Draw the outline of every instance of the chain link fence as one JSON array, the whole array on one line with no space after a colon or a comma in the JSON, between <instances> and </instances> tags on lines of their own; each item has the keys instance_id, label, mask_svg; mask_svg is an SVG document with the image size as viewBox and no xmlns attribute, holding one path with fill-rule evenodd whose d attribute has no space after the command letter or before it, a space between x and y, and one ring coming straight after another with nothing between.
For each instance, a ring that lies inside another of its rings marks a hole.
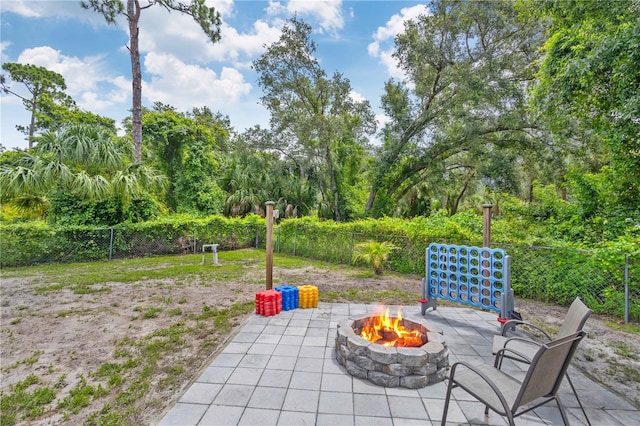
<instances>
[{"instance_id":1,"label":"chain link fence","mask_svg":"<svg viewBox=\"0 0 640 426\"><path fill-rule=\"evenodd\" d=\"M511 284L516 297L529 299L567 306L577 297L581 297L596 313L622 318L627 322L640 322L640 258L632 257L627 254L573 249L535 246L519 246L508 244L493 244L492 248L503 248L511 258ZM402 273L425 274L425 255L427 247L431 242L472 245L468 242L455 241L416 241L406 236L371 234L352 232L331 231L309 227L305 229L276 227L274 231L274 250L278 252L336 263L351 264L357 244L369 241L387 241L399 248L389 255L387 269ZM260 248L264 248L264 232L260 232Z\"/></svg>"},{"instance_id":2,"label":"chain link fence","mask_svg":"<svg viewBox=\"0 0 640 426\"><path fill-rule=\"evenodd\" d=\"M15 230L3 233L0 243L0 267L19 266L56 262L72 262L106 260L154 255L175 255L201 253L203 244L218 244L218 251L252 247L265 249L266 229L263 224L230 226L192 225L168 225L142 229L134 227L94 228L67 228L60 230L45 228L41 230ZM629 321L640 322L640 258L618 253L500 244L492 246L502 248L512 257L512 286L516 296L566 306L578 295L597 313L609 315ZM425 250L431 242L472 245L462 241L417 241L406 236L337 231L320 227L276 226L274 230L274 248L276 252L342 264L351 264L357 244L369 241L390 242L398 248L389 255L387 268L396 272L425 275Z\"/></svg>"}]
</instances>

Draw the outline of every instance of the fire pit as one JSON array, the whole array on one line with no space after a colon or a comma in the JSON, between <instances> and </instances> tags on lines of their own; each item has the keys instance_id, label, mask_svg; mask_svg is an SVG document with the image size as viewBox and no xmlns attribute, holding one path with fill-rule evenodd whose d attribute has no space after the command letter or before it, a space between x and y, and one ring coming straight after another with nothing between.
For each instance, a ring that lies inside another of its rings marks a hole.
<instances>
[{"instance_id":1,"label":"fire pit","mask_svg":"<svg viewBox=\"0 0 640 426\"><path fill-rule=\"evenodd\" d=\"M449 366L448 353L442 334L433 332L422 318L416 321L403 319L399 310L396 316L389 316L389 308L385 310L377 310L375 314L344 320L338 323L335 347L337 361L344 366L347 372L355 377L368 380L377 385L388 387L402 387L415 389L444 380L446 372Z\"/></svg>"}]
</instances>

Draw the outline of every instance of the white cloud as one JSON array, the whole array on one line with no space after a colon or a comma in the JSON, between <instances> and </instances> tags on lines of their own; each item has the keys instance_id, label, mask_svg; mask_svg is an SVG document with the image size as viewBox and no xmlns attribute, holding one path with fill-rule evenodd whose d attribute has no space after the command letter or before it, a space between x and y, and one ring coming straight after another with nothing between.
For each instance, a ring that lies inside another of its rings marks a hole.
<instances>
[{"instance_id":1,"label":"white cloud","mask_svg":"<svg viewBox=\"0 0 640 426\"><path fill-rule=\"evenodd\" d=\"M209 7L214 7L215 9L223 18L227 16L231 16L234 11L234 0L208 0L204 3Z\"/></svg>"},{"instance_id":2,"label":"white cloud","mask_svg":"<svg viewBox=\"0 0 640 426\"><path fill-rule=\"evenodd\" d=\"M95 27L104 26L108 25L103 17L100 13L83 9L80 4L80 1L59 0L55 1L29 0L6 0L2 2L2 12L11 12L23 17L32 18L42 18L42 19L55 17L55 19L78 19L82 21L90 23Z\"/></svg>"},{"instance_id":3,"label":"white cloud","mask_svg":"<svg viewBox=\"0 0 640 426\"><path fill-rule=\"evenodd\" d=\"M12 12L24 17L41 17L49 6L51 6L51 3L47 4L47 2L30 2L19 0L12 1L4 1L2 5L3 12Z\"/></svg>"},{"instance_id":4,"label":"white cloud","mask_svg":"<svg viewBox=\"0 0 640 426\"><path fill-rule=\"evenodd\" d=\"M396 14L391 17L383 27L379 27L373 35L374 42L368 44L368 51L369 55L380 59L380 61L387 69L388 74L392 77L402 78L404 75L403 71L398 67L398 63L392 56L394 49L394 42L395 36L403 32L405 22L416 18L429 12L426 5L416 5L411 7L401 9L400 14Z\"/></svg>"},{"instance_id":5,"label":"white cloud","mask_svg":"<svg viewBox=\"0 0 640 426\"><path fill-rule=\"evenodd\" d=\"M271 0L269 0L268 6L265 10L268 16L277 16L282 15L287 13L287 11L286 6L283 6L280 2Z\"/></svg>"},{"instance_id":6,"label":"white cloud","mask_svg":"<svg viewBox=\"0 0 640 426\"><path fill-rule=\"evenodd\" d=\"M184 61L204 64L210 61L224 62L229 61L237 68L248 68L248 64L263 51L263 45L271 43L278 39L281 33L280 27L272 25L262 20L255 21L249 31L243 33L223 22L221 29L221 40L214 44L210 41L199 26L191 17L175 13L169 13L160 6L143 11L144 16L140 22L140 51L171 55Z\"/></svg>"},{"instance_id":7,"label":"white cloud","mask_svg":"<svg viewBox=\"0 0 640 426\"><path fill-rule=\"evenodd\" d=\"M1 43L0 41L0 59L3 63L8 61L9 60L8 56L4 53L7 48L11 45L11 43L6 41L2 41Z\"/></svg>"},{"instance_id":8,"label":"white cloud","mask_svg":"<svg viewBox=\"0 0 640 426\"><path fill-rule=\"evenodd\" d=\"M353 101L358 102L363 102L367 100L363 95L357 92L352 90L349 94L349 96Z\"/></svg>"},{"instance_id":9,"label":"white cloud","mask_svg":"<svg viewBox=\"0 0 640 426\"><path fill-rule=\"evenodd\" d=\"M109 91L105 87L113 84L116 79L124 77L118 76L114 77L110 76L104 65L104 56L89 56L82 58L66 56L59 51L47 46L35 47L37 48L26 49L20 54L16 62L26 64L31 64L44 67L63 76L67 86L66 93L76 100L79 107L98 113L104 111L127 96L123 90L113 89ZM130 87L126 90L131 91Z\"/></svg>"},{"instance_id":10,"label":"white cloud","mask_svg":"<svg viewBox=\"0 0 640 426\"><path fill-rule=\"evenodd\" d=\"M206 105L215 110L222 108L237 101L251 92L251 85L245 82L243 75L233 68L223 67L219 76L211 69L185 63L173 56L158 54L153 52L146 55L144 62L145 71L152 74L151 81L144 84L143 89L143 96L151 103L158 101L175 107L180 110L186 111L196 106Z\"/></svg>"},{"instance_id":11,"label":"white cloud","mask_svg":"<svg viewBox=\"0 0 640 426\"><path fill-rule=\"evenodd\" d=\"M303 17L307 16L317 20L321 31L335 36L344 26L344 20L342 14L342 0L320 1L298 0L290 0L287 5L287 11L292 15L295 13Z\"/></svg>"},{"instance_id":12,"label":"white cloud","mask_svg":"<svg viewBox=\"0 0 640 426\"><path fill-rule=\"evenodd\" d=\"M232 61L236 66L245 67L242 63L250 62L258 56L264 51L264 46L274 42L281 36L281 29L270 25L266 21L258 20L253 23L252 32L240 33L234 28L225 25L222 30L222 38L220 42L215 44L209 44L206 49L207 57L212 60L217 61Z\"/></svg>"}]
</instances>

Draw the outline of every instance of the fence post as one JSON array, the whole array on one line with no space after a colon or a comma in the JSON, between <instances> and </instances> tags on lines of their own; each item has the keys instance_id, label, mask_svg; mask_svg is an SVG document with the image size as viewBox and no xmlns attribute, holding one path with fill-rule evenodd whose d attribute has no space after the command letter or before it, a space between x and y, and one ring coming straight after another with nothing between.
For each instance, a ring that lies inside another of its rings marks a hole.
<instances>
[{"instance_id":1,"label":"fence post","mask_svg":"<svg viewBox=\"0 0 640 426\"><path fill-rule=\"evenodd\" d=\"M280 227L279 225L276 229L276 250L279 254L280 252Z\"/></svg>"},{"instance_id":2,"label":"fence post","mask_svg":"<svg viewBox=\"0 0 640 426\"><path fill-rule=\"evenodd\" d=\"M294 232L293 255L294 256L296 256L296 252L297 234L297 225Z\"/></svg>"},{"instance_id":3,"label":"fence post","mask_svg":"<svg viewBox=\"0 0 640 426\"><path fill-rule=\"evenodd\" d=\"M193 246L193 254L197 253L196 252L197 240L197 228L194 228Z\"/></svg>"},{"instance_id":4,"label":"fence post","mask_svg":"<svg viewBox=\"0 0 640 426\"><path fill-rule=\"evenodd\" d=\"M109 261L113 260L112 259L113 243L114 235L114 231L113 227L111 228L110 229L110 237L109 256Z\"/></svg>"},{"instance_id":5,"label":"fence post","mask_svg":"<svg viewBox=\"0 0 640 426\"><path fill-rule=\"evenodd\" d=\"M629 255L625 253L625 309L624 313L625 317L625 324L629 324Z\"/></svg>"},{"instance_id":6,"label":"fence post","mask_svg":"<svg viewBox=\"0 0 640 426\"><path fill-rule=\"evenodd\" d=\"M259 227L256 227L255 245L256 250L259 246Z\"/></svg>"},{"instance_id":7,"label":"fence post","mask_svg":"<svg viewBox=\"0 0 640 426\"><path fill-rule=\"evenodd\" d=\"M492 204L483 204L483 247L490 247L491 243L491 212Z\"/></svg>"},{"instance_id":8,"label":"fence post","mask_svg":"<svg viewBox=\"0 0 640 426\"><path fill-rule=\"evenodd\" d=\"M353 242L354 234L352 231L350 234L350 253L349 264L352 264L353 262Z\"/></svg>"}]
</instances>

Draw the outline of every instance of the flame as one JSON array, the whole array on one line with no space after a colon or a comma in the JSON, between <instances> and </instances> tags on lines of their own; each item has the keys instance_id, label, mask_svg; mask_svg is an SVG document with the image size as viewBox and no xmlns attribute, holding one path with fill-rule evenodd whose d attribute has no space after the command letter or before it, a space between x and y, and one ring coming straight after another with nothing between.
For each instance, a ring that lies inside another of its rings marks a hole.
<instances>
[{"instance_id":1,"label":"flame","mask_svg":"<svg viewBox=\"0 0 640 426\"><path fill-rule=\"evenodd\" d=\"M422 346L423 343L421 334L419 330L408 330L402 324L402 311L400 307L395 318L389 317L389 306L385 309L382 305L363 327L360 336L374 343L380 344L384 346L394 346L415 347Z\"/></svg>"}]
</instances>

